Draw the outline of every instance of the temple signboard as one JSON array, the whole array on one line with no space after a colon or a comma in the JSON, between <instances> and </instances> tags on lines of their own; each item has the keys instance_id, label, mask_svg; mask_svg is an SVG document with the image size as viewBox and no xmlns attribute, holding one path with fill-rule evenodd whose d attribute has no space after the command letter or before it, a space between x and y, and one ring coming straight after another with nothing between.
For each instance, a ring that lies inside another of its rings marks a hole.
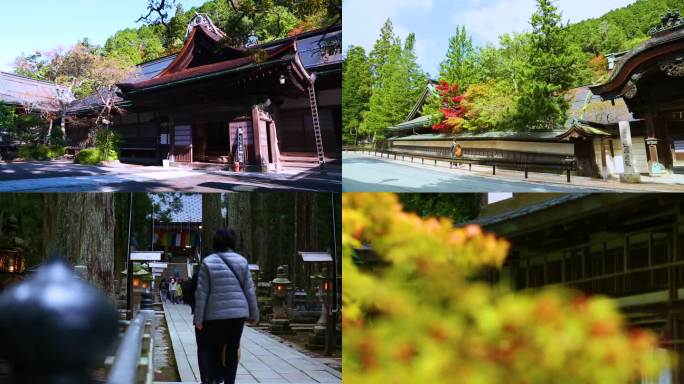
<instances>
[{"instance_id":1,"label":"temple signboard","mask_svg":"<svg viewBox=\"0 0 684 384\"><path fill-rule=\"evenodd\" d=\"M237 131L237 143L238 161L241 165L245 163L244 154L244 147L243 132L243 128L239 127Z\"/></svg>"},{"instance_id":2,"label":"temple signboard","mask_svg":"<svg viewBox=\"0 0 684 384\"><path fill-rule=\"evenodd\" d=\"M619 127L620 137L622 146L623 156L624 173L620 175L620 179L622 182L633 183L640 183L640 175L636 167L633 149L630 125L628 121L619 121Z\"/></svg>"}]
</instances>

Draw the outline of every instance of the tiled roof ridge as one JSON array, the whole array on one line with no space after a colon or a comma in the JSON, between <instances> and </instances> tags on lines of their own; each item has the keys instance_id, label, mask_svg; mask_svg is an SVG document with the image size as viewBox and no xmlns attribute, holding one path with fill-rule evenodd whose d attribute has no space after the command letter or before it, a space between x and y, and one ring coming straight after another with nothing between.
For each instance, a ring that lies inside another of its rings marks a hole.
<instances>
[{"instance_id":1,"label":"tiled roof ridge","mask_svg":"<svg viewBox=\"0 0 684 384\"><path fill-rule=\"evenodd\" d=\"M6 75L22 79L31 81L32 82L37 82L58 87L65 88L69 88L65 86L52 81L36 79L30 77L8 72L0 71L1 76L2 75Z\"/></svg>"}]
</instances>

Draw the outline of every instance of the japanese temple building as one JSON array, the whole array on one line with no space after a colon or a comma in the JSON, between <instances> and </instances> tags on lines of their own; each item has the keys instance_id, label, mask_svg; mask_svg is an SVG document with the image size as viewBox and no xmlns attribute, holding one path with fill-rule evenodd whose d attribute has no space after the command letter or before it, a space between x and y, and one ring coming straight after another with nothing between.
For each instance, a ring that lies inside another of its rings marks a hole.
<instances>
[{"instance_id":1,"label":"japanese temple building","mask_svg":"<svg viewBox=\"0 0 684 384\"><path fill-rule=\"evenodd\" d=\"M512 198L485 206L477 219L472 222L481 225L484 230L505 238L512 246L502 272L492 272L491 280L515 290L525 290L554 285L570 287L588 294L598 294L612 297L631 324L651 329L660 336L662 347L677 350L681 357L684 349L684 197L677 194L514 194ZM675 367L675 383L684 383L684 360L679 359L679 366Z\"/></svg>"},{"instance_id":2,"label":"japanese temple building","mask_svg":"<svg viewBox=\"0 0 684 384\"><path fill-rule=\"evenodd\" d=\"M650 30L651 38L642 45L618 58L609 79L605 83L590 87L592 92L605 100L623 99L634 117L644 122L646 137L655 139L648 152L649 161L661 163L665 168L677 171L684 168L684 19L680 18L679 12L670 12L662 18L661 23Z\"/></svg>"},{"instance_id":3,"label":"japanese temple building","mask_svg":"<svg viewBox=\"0 0 684 384\"><path fill-rule=\"evenodd\" d=\"M48 124L61 124L64 108L75 99L68 88L49 82L37 80L9 73L0 72L0 103L14 108L19 113L44 115L48 121ZM9 141L4 132L0 132L0 144Z\"/></svg>"},{"instance_id":4,"label":"japanese temple building","mask_svg":"<svg viewBox=\"0 0 684 384\"><path fill-rule=\"evenodd\" d=\"M223 32L204 14L198 14L190 21L184 47L176 54L139 65L133 77L119 84L114 99L119 111L108 124L121 136L120 157L121 161L158 164L167 159L171 163L194 163L199 162L229 164L239 162L243 168L267 171L278 170L284 167L315 167L341 158L341 86L342 82L341 25L300 33L267 43L235 47L226 45ZM96 116L102 108L101 97L93 96L70 103L67 114L79 117ZM71 145L77 149L86 146L91 125L74 123L79 119L67 119L66 132Z\"/></svg>"},{"instance_id":5,"label":"japanese temple building","mask_svg":"<svg viewBox=\"0 0 684 384\"><path fill-rule=\"evenodd\" d=\"M522 154L550 160L573 156L577 163L577 174L594 177L617 177L625 172L625 162L631 161L639 174L678 173L684 170L684 21L676 11L663 17L659 25L650 31L652 37L634 50L611 56L609 80L602 84L573 89L567 92L570 107L566 124L552 131L502 131L451 135L432 132L429 116L421 116L420 112L426 98L424 93L405 122L387 129L388 144L397 150L436 155L447 155L454 140L463 147L464 156L490 151L500 158L514 157ZM622 151L626 136L632 141L627 160ZM624 130L628 125L630 129L628 135Z\"/></svg>"}]
</instances>

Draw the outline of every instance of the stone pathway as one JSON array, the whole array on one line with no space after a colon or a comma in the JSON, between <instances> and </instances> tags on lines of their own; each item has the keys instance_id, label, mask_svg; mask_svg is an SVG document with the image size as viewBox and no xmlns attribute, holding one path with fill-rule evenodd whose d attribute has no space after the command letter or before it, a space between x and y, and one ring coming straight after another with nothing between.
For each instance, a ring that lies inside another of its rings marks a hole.
<instances>
[{"instance_id":1,"label":"stone pathway","mask_svg":"<svg viewBox=\"0 0 684 384\"><path fill-rule=\"evenodd\" d=\"M399 192L537 192L684 192L684 178L679 175L671 175L658 178L642 176L642 184L627 184L614 180L605 181L586 177L572 176L572 182L567 184L565 174L556 173L529 172L529 179L525 180L523 171L498 169L493 177L491 167L474 165L469 172L467 165L459 169L450 167L448 162L438 161L436 167L432 161L427 161L423 165L418 158L413 164L408 157L405 161L358 153L344 152L343 157L344 174L342 192L372 191Z\"/></svg>"},{"instance_id":2,"label":"stone pathway","mask_svg":"<svg viewBox=\"0 0 684 384\"><path fill-rule=\"evenodd\" d=\"M0 192L111 192L115 191L146 192L182 191L189 192L220 192L224 191L245 192L278 190L323 191L340 192L342 172L340 166L332 166L325 172L309 170L289 170L278 173L243 172L239 173L208 169L194 169L190 166L182 166L166 168L159 166L143 166L127 164L120 164L101 166L78 165L64 160L42 162L27 162L5 163L0 161Z\"/></svg>"},{"instance_id":3,"label":"stone pathway","mask_svg":"<svg viewBox=\"0 0 684 384\"><path fill-rule=\"evenodd\" d=\"M298 351L279 342L267 334L245 326L241 343L241 356L237 374L237 383L342 383L342 373L331 368L313 358L307 356ZM189 306L164 303L164 310L167 322L180 377L182 382L195 383L200 382L197 358L197 354L194 331Z\"/></svg>"}]
</instances>

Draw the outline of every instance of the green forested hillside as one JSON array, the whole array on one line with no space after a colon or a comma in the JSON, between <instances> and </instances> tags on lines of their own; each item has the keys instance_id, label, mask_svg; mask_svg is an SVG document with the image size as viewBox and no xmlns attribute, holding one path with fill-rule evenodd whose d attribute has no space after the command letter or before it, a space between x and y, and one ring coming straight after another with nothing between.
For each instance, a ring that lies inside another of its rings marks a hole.
<instances>
[{"instance_id":1,"label":"green forested hillside","mask_svg":"<svg viewBox=\"0 0 684 384\"><path fill-rule=\"evenodd\" d=\"M684 0L637 0L633 4L609 12L598 18L586 20L569 26L570 39L588 53L599 54L604 54L612 52L618 52L634 48L648 38L648 30L659 22L661 16L669 10L677 10L684 11Z\"/></svg>"},{"instance_id":2,"label":"green forested hillside","mask_svg":"<svg viewBox=\"0 0 684 384\"><path fill-rule=\"evenodd\" d=\"M130 28L116 32L105 44L104 49L107 55L134 64L155 59L176 52L182 47L190 19L197 13L206 13L218 27L227 33L227 44L239 46L244 45L250 36L255 36L260 43L286 36L294 30L308 30L341 22L341 0L251 0L238 2L229 0L209 0L199 7L186 10L179 0L173 9L164 10L170 15L163 23L156 22L136 28ZM136 17L135 12L130 17Z\"/></svg>"}]
</instances>

